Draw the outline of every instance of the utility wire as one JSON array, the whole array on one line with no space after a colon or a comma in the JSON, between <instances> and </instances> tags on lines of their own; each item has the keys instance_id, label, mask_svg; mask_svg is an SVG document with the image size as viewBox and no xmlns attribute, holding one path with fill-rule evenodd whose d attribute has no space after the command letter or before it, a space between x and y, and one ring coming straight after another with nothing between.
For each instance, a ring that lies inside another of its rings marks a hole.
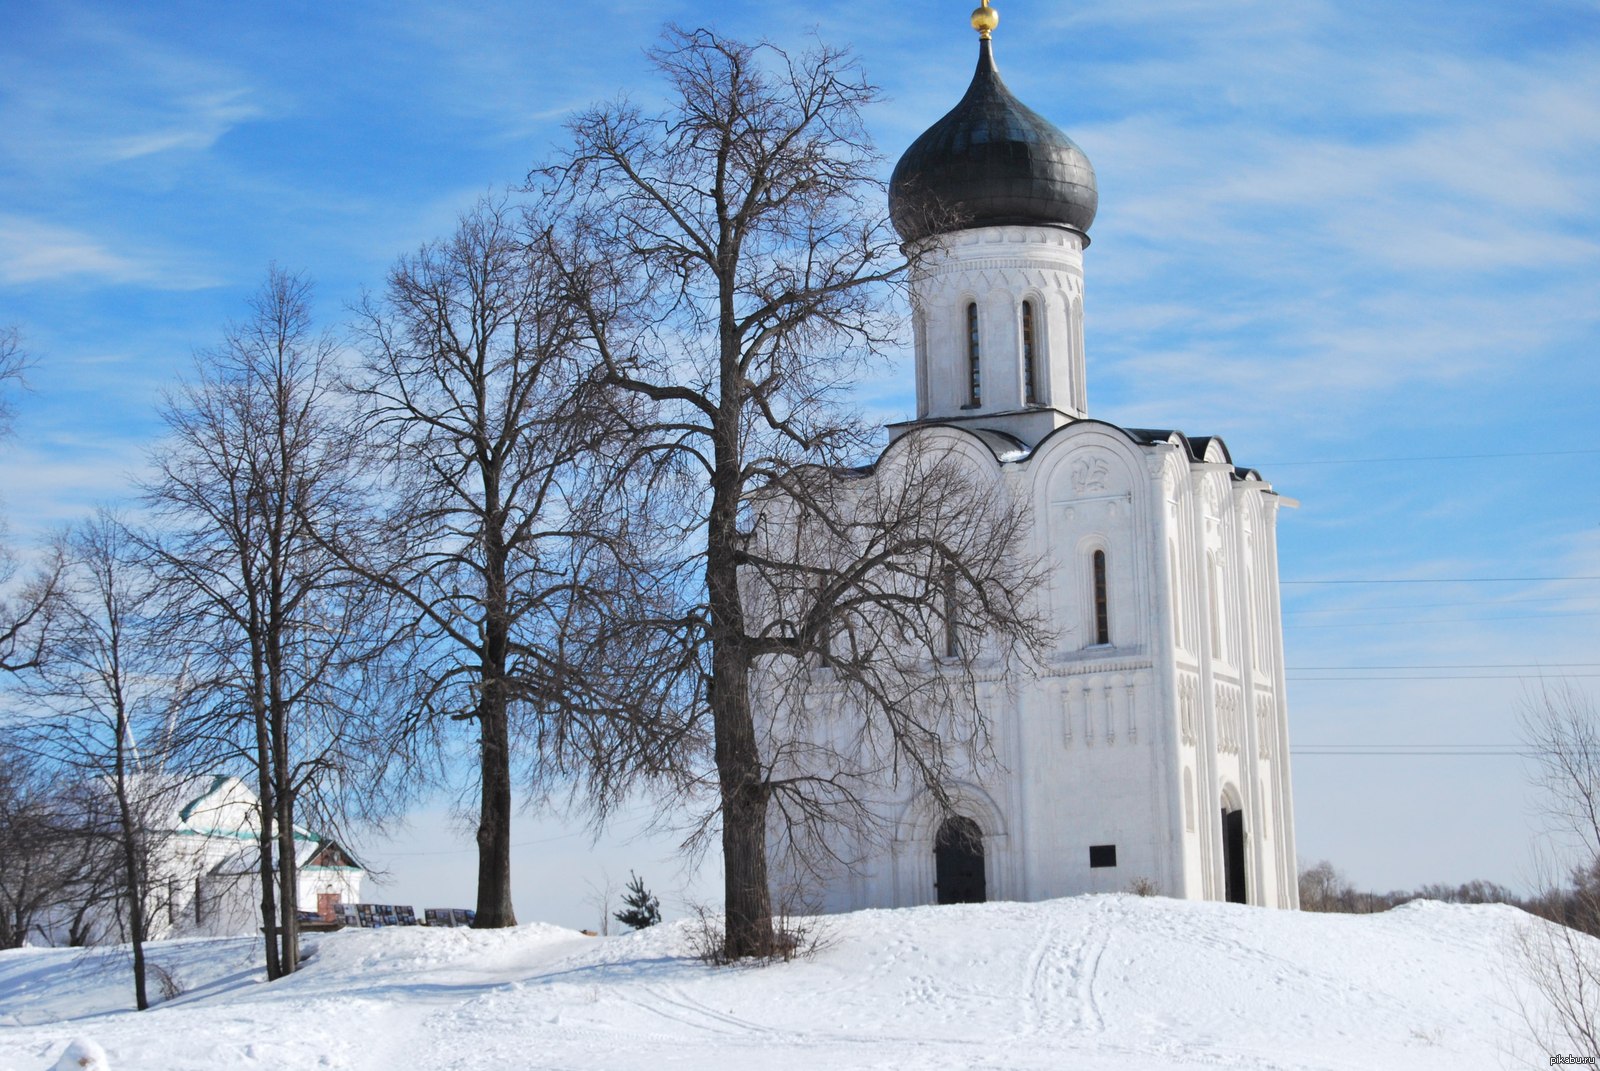
<instances>
[{"instance_id":1,"label":"utility wire","mask_svg":"<svg viewBox=\"0 0 1600 1071\"><path fill-rule=\"evenodd\" d=\"M1285 616L1291 616L1382 612L1390 610L1431 608L1491 608L1505 605L1548 602L1568 603L1591 600L1596 596L1552 596L1505 598L1489 600L1440 602L1421 604L1398 604L1390 603L1381 605L1316 609L1293 609L1284 611Z\"/></svg>"},{"instance_id":2,"label":"utility wire","mask_svg":"<svg viewBox=\"0 0 1600 1071\"><path fill-rule=\"evenodd\" d=\"M1379 578L1357 579L1302 579L1280 580L1281 585L1357 585L1475 583L1536 583L1590 581L1600 581L1600 576L1582 575L1578 576L1536 577L1466 577L1444 578Z\"/></svg>"},{"instance_id":3,"label":"utility wire","mask_svg":"<svg viewBox=\"0 0 1600 1071\"><path fill-rule=\"evenodd\" d=\"M1540 752L1524 749L1492 750L1415 749L1399 747L1390 749L1378 748L1356 748L1342 749L1290 746L1291 754L1306 757L1331 756L1356 757L1510 757L1529 758L1536 757Z\"/></svg>"},{"instance_id":4,"label":"utility wire","mask_svg":"<svg viewBox=\"0 0 1600 1071\"><path fill-rule=\"evenodd\" d=\"M1414 748L1435 750L1546 751L1530 744L1510 742L1480 743L1455 743L1434 741L1403 743L1385 743L1344 741L1340 742L1307 742L1295 744L1291 750L1308 749L1381 749Z\"/></svg>"},{"instance_id":5,"label":"utility wire","mask_svg":"<svg viewBox=\"0 0 1600 1071\"><path fill-rule=\"evenodd\" d=\"M1543 674L1528 674L1508 673L1504 674L1443 675L1390 675L1374 676L1368 675L1305 677L1296 676L1287 678L1291 683L1316 682L1421 681L1507 680L1543 680ZM1600 674L1590 673L1561 673L1562 679L1600 679Z\"/></svg>"},{"instance_id":6,"label":"utility wire","mask_svg":"<svg viewBox=\"0 0 1600 1071\"><path fill-rule=\"evenodd\" d=\"M1286 672L1324 672L1406 670L1505 669L1596 668L1600 668L1600 663L1534 663L1496 664L1477 663L1471 664L1372 665L1364 666L1286 666Z\"/></svg>"},{"instance_id":7,"label":"utility wire","mask_svg":"<svg viewBox=\"0 0 1600 1071\"><path fill-rule=\"evenodd\" d=\"M1286 630L1327 629L1369 629L1408 625L1461 625L1523 620L1548 620L1557 618L1594 617L1600 616L1600 611L1593 612L1554 613L1484 617L1413 619L1313 624L1299 624L1287 623L1282 627Z\"/></svg>"},{"instance_id":8,"label":"utility wire","mask_svg":"<svg viewBox=\"0 0 1600 1071\"><path fill-rule=\"evenodd\" d=\"M1368 464L1409 462L1471 460L1561 456L1572 456L1600 454L1600 449L1576 449L1568 450L1513 452L1449 455L1425 455L1406 457L1299 460L1262 462L1254 467L1262 469L1278 467L1335 465L1344 464Z\"/></svg>"}]
</instances>

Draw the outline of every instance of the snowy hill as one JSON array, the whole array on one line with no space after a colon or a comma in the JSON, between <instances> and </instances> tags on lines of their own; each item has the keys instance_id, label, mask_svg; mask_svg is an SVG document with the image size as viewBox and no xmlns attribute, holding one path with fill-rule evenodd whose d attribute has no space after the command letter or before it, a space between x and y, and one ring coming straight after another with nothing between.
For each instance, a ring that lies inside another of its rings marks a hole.
<instances>
[{"instance_id":1,"label":"snowy hill","mask_svg":"<svg viewBox=\"0 0 1600 1071\"><path fill-rule=\"evenodd\" d=\"M869 912L820 919L823 947L808 960L762 968L709 968L691 957L694 923L678 923L623 937L589 938L543 924L496 932L410 928L338 933L308 940L310 960L300 975L269 986L261 982L254 942L237 938L156 945L152 956L186 991L149 1014L131 1013L124 952L33 949L0 953L0 1070L46 1071L74 1037L103 1045L113 1071L195 1071L220 1068L455 1069L610 1068L888 1069L1205 1068L1451 1069L1547 1066L1550 1053L1531 1038L1517 1007L1516 933L1535 922L1514 908L1417 903L1377 916L1316 915L1150 898L1096 895L1038 904L995 904Z\"/></svg>"}]
</instances>

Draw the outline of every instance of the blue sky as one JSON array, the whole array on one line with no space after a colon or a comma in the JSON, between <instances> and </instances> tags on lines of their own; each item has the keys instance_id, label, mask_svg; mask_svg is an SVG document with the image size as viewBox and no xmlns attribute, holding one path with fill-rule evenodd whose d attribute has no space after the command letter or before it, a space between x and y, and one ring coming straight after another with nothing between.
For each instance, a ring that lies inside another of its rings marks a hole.
<instances>
[{"instance_id":1,"label":"blue sky","mask_svg":"<svg viewBox=\"0 0 1600 1071\"><path fill-rule=\"evenodd\" d=\"M1536 819L1523 761L1511 756L1313 755L1311 745L1514 745L1521 675L1600 675L1600 582L1575 580L1439 583L1437 578L1600 577L1596 346L1600 339L1600 5L1593 0L1391 3L1228 0L1001 0L996 55L1011 88L1084 147L1098 172L1102 202L1086 264L1090 412L1113 422L1223 435L1235 456L1303 504L1279 522L1283 578L1431 582L1285 586L1300 856L1331 859L1362 884L1381 888L1482 877L1524 885ZM18 324L37 360L0 479L12 532L24 540L123 494L157 433L156 402L276 263L316 279L321 318L337 328L363 288L379 289L394 258L447 231L477 194L516 182L560 143L570 110L624 93L645 104L659 89L641 55L667 19L801 47L810 31L853 48L889 99L868 116L886 164L960 97L975 58L966 4L592 2L584 5L368 3L0 3L0 324ZM671 897L708 896L716 879L679 868L663 840L611 838L596 848L552 818L529 817L520 840L518 904L522 917L592 923L580 884L640 868ZM400 877L392 895L419 902L471 902L471 841L428 812L409 838L368 849ZM911 407L910 363L901 360L859 386L861 403L894 419Z\"/></svg>"}]
</instances>

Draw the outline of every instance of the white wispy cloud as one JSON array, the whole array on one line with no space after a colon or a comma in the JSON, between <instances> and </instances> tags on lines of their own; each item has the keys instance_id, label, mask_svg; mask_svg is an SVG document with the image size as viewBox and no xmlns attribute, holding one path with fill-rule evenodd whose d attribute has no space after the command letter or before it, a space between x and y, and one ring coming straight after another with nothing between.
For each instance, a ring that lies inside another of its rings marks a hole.
<instances>
[{"instance_id":1,"label":"white wispy cloud","mask_svg":"<svg viewBox=\"0 0 1600 1071\"><path fill-rule=\"evenodd\" d=\"M1364 403L1427 384L1491 384L1507 370L1506 360L1563 361L1557 346L1600 324L1600 212L1600 50L1579 41L1518 55L1454 54L1459 41L1431 52L1415 37L1375 38L1373 24L1356 24L1366 50L1351 56L1331 8L1302 2L1279 14L1269 48L1257 23L1225 23L1195 6L1158 5L1181 26L1165 38L1194 44L1195 55L1176 65L1163 55L1077 75L1124 88L1136 99L1123 114L1071 129L1101 168L1102 214L1089 255L1091 366L1103 359L1095 379L1131 418L1156 419L1159 412L1198 415L1235 428L1281 425L1283 412L1315 411L1328 430L1362 425ZM1096 8L1093 17L1131 27L1154 11Z\"/></svg>"},{"instance_id":2,"label":"white wispy cloud","mask_svg":"<svg viewBox=\"0 0 1600 1071\"><path fill-rule=\"evenodd\" d=\"M161 37L135 31L89 6L67 3L39 13L41 25L32 39L0 44L0 98L5 104L6 122L0 125L0 158L24 173L56 175L166 155L205 152L238 125L269 114L261 94L229 68L196 52L176 47ZM60 77L62 68L71 68L71 78Z\"/></svg>"},{"instance_id":3,"label":"white wispy cloud","mask_svg":"<svg viewBox=\"0 0 1600 1071\"><path fill-rule=\"evenodd\" d=\"M63 280L75 280L150 286L162 289L189 290L216 285L216 280L186 265L118 252L104 241L79 230L11 214L0 214L0 283L18 285Z\"/></svg>"}]
</instances>

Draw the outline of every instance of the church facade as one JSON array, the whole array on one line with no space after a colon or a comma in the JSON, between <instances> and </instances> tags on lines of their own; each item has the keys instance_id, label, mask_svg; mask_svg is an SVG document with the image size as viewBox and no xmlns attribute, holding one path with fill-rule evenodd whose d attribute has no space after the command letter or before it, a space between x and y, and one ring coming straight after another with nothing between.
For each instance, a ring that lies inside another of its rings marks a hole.
<instances>
[{"instance_id":1,"label":"church facade","mask_svg":"<svg viewBox=\"0 0 1600 1071\"><path fill-rule=\"evenodd\" d=\"M1067 136L1015 98L998 76L990 34L998 18L985 1L972 19L981 36L978 69L962 101L907 149L891 180L890 215L904 240L921 254L912 284L918 415L889 432L953 452L1032 507L1032 552L1049 562L1053 582L1043 592L1058 644L1025 681L981 680L978 699L992 725L995 762L973 770L954 790L955 814L909 788L882 804L887 844L865 846L810 894L812 903L828 911L1001 899L1028 900L1138 888L1176 897L1294 908L1298 906L1276 541L1280 496L1254 471L1235 464L1222 440L1169 430L1121 428L1089 416L1083 329L1084 253L1099 198L1090 161Z\"/></svg>"}]
</instances>

